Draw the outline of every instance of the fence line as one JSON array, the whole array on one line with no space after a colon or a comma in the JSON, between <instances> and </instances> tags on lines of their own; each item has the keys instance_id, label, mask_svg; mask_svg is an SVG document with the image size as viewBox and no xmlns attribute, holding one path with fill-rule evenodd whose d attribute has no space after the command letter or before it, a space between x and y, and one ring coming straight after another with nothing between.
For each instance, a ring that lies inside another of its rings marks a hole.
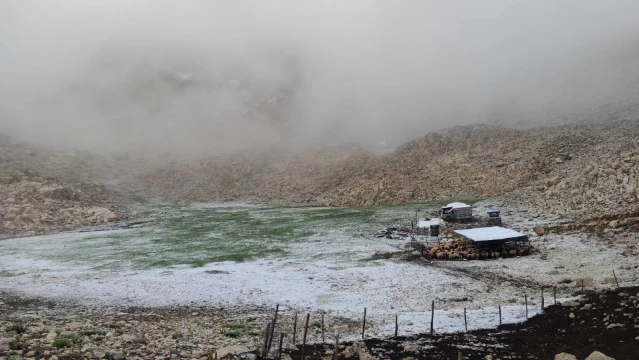
<instances>
[{"instance_id":1,"label":"fence line","mask_svg":"<svg viewBox=\"0 0 639 360\"><path fill-rule=\"evenodd\" d=\"M264 343L264 357L268 356L275 333L274 329L278 318L279 304L277 304L273 318L266 327ZM546 305L544 297L544 289L550 286L540 286L541 295L540 300L540 313L544 312L546 307L551 306L558 306L557 295L557 286L553 286L553 301L552 305ZM431 300L430 323L430 335L437 334L437 326L435 306L435 300ZM529 319L528 298L528 293L522 295L523 300L523 304L518 306L524 306L521 310L523 313L519 320L525 321ZM303 341L301 347L301 355L304 356L311 313L307 313L304 329ZM499 326L504 324L502 313L502 303L495 306L495 322ZM296 336L298 317L298 312L295 310L292 328L292 339L291 344L296 347ZM399 319L402 313L394 314L394 328L393 337L401 336L400 324ZM321 334L322 340L321 344L326 344L325 331L325 312L322 310L319 314L321 321ZM469 322L473 320L473 316L468 316L466 308L463 308L463 331L467 332ZM361 329L361 338L365 339L367 308L365 308L363 315ZM282 345L285 334L283 330L280 334L278 354L277 358L281 359L282 349ZM338 352L339 334L335 334L334 341L334 352ZM576 284L582 289L581 294L583 296L585 289L585 281L582 280ZM616 273L612 272L615 279L616 288L620 287ZM425 330L413 335L428 336ZM491 321L486 322L485 316L482 316L483 320L483 325L488 325ZM448 310L438 310L439 313L444 313ZM479 327L475 329L488 328L486 327Z\"/></svg>"}]
</instances>

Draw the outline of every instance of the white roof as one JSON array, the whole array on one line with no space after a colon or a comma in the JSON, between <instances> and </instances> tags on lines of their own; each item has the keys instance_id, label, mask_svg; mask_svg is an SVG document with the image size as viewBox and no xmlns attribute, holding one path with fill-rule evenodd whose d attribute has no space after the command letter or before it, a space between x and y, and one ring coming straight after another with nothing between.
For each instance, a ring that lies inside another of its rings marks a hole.
<instances>
[{"instance_id":1,"label":"white roof","mask_svg":"<svg viewBox=\"0 0 639 360\"><path fill-rule=\"evenodd\" d=\"M427 220L420 220L417 225L418 228L430 228L430 225L439 225L441 222L442 221L438 218L433 218L435 219Z\"/></svg>"},{"instance_id":2,"label":"white roof","mask_svg":"<svg viewBox=\"0 0 639 360\"><path fill-rule=\"evenodd\" d=\"M455 230L454 232L476 242L485 241L504 240L513 238L524 237L525 235L516 231L510 229L504 228L497 226L492 227L478 228L462 230Z\"/></svg>"},{"instance_id":3,"label":"white roof","mask_svg":"<svg viewBox=\"0 0 639 360\"><path fill-rule=\"evenodd\" d=\"M464 207L469 207L470 205L464 203L458 202L453 202L443 207L461 208Z\"/></svg>"}]
</instances>

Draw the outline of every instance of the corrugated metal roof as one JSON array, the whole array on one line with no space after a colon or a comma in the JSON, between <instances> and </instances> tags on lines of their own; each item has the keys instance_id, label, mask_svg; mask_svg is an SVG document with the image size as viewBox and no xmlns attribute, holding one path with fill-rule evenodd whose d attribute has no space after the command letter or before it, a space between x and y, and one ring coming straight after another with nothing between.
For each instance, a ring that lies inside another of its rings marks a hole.
<instances>
[{"instance_id":1,"label":"corrugated metal roof","mask_svg":"<svg viewBox=\"0 0 639 360\"><path fill-rule=\"evenodd\" d=\"M476 242L489 241L501 241L525 237L526 235L518 232L511 229L504 228L497 226L492 227L478 228L462 230L455 230L454 232Z\"/></svg>"}]
</instances>

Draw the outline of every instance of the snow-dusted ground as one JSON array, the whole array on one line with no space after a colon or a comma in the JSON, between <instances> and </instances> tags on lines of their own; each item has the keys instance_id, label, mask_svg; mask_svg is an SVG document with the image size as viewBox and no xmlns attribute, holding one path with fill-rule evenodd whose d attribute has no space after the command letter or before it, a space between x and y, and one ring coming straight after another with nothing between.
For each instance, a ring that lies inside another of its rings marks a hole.
<instances>
[{"instance_id":1,"label":"snow-dusted ground","mask_svg":"<svg viewBox=\"0 0 639 360\"><path fill-rule=\"evenodd\" d=\"M450 332L464 330L463 308L467 308L469 329L492 327L498 324L497 305L502 303L502 315L504 324L525 320L524 293L528 296L530 317L540 309L540 285L552 286L559 285L559 298L570 298L576 278L591 277L598 288L613 286L604 283L614 270L624 285L637 284L636 259L619 256L620 244L607 244L592 236L580 234L533 237L533 244L541 251L533 256L487 261L430 262L419 260L409 262L397 259L368 261L360 261L379 250L390 251L404 248L408 240L376 239L372 237L350 238L345 242L343 234L329 232L324 238L290 245L288 256L280 258L276 256L242 262L218 262L199 267L175 266L164 268L113 268L110 263L124 260L117 257L96 259L96 263L79 263L72 261L58 261L45 255L52 243L61 248L81 245L89 233L60 234L34 238L0 241L0 289L32 296L71 300L98 306L134 306L155 307L189 304L247 308L280 304L283 311L326 311L329 317L361 319L364 307L371 327L367 332L370 336L384 336L394 333L395 314L399 314L400 334L420 333L429 330L431 299L436 301L435 331ZM529 229L538 221L521 219L522 230ZM547 306L552 303L552 291L547 290L545 297ZM121 230L100 234L106 237L112 235L134 230ZM573 284L559 284L562 279L573 279ZM636 241L635 237L623 241Z\"/></svg>"}]
</instances>

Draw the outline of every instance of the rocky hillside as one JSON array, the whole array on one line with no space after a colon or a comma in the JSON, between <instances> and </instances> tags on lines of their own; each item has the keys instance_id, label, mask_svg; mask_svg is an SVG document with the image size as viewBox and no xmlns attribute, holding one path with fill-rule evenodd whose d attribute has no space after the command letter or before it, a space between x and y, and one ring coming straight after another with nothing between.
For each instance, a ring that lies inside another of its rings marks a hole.
<instances>
[{"instance_id":1,"label":"rocky hillside","mask_svg":"<svg viewBox=\"0 0 639 360\"><path fill-rule=\"evenodd\" d=\"M126 204L131 202L98 181L106 176L107 165L105 159L96 158L91 154L79 152L68 153L39 148L5 137L0 137L0 152L4 155L0 159L0 238L12 236L32 235L115 221L129 217L129 209Z\"/></svg>"},{"instance_id":2,"label":"rocky hillside","mask_svg":"<svg viewBox=\"0 0 639 360\"><path fill-rule=\"evenodd\" d=\"M274 201L279 200L301 203L318 203L337 206L391 204L460 198L486 198L507 194L509 199L539 212L547 211L566 216L597 215L624 212L637 208L639 151L639 121L621 121L595 124L589 123L521 130L482 125L455 127L429 134L403 146L387 156L375 156L356 149L326 149L294 155L259 155L251 154L233 158L210 158L186 163L178 162L145 173L128 185L140 190L138 194L145 197L158 197L180 202L234 200Z\"/></svg>"},{"instance_id":3,"label":"rocky hillside","mask_svg":"<svg viewBox=\"0 0 639 360\"><path fill-rule=\"evenodd\" d=\"M52 178L45 178L30 172L15 171L10 173L0 173L0 237L23 235L33 235L55 231L72 229L87 225L94 225L123 219L128 217L128 209L121 203L114 201L110 193L104 186L92 184L70 187Z\"/></svg>"},{"instance_id":4,"label":"rocky hillside","mask_svg":"<svg viewBox=\"0 0 639 360\"><path fill-rule=\"evenodd\" d=\"M155 159L136 157L92 154L80 151L66 152L38 148L6 138L0 138L0 149L4 156L0 160L0 204L1 236L41 233L126 218L130 214L127 205L139 200L157 200L181 203L219 201L284 202L298 204L320 204L336 206L364 206L465 198L489 198L500 196L511 208L518 205L524 210L538 213L547 212L566 217L593 217L637 211L639 194L639 120L598 123L587 123L521 130L483 125L455 127L432 133L409 143L384 156L378 156L354 147L323 147L300 152L245 153L227 156L181 158L167 154Z\"/></svg>"},{"instance_id":5,"label":"rocky hillside","mask_svg":"<svg viewBox=\"0 0 639 360\"><path fill-rule=\"evenodd\" d=\"M186 160L174 160L169 164L156 167L151 171L144 172L133 181L127 183L127 189L141 197L149 199L163 199L181 203L194 202L248 200L266 202L313 203L336 188L349 183L355 177L364 176L377 160L373 155L357 148L343 147L333 147L311 150L299 153L245 153L238 155Z\"/></svg>"},{"instance_id":6,"label":"rocky hillside","mask_svg":"<svg viewBox=\"0 0 639 360\"><path fill-rule=\"evenodd\" d=\"M370 176L357 179L327 196L331 204L341 205L387 203L454 198L486 198L513 192L513 197L532 207L563 214L578 214L584 211L604 214L636 207L638 194L639 136L639 121L627 121L602 124L589 124L542 128L520 131L484 126L452 128L442 132L430 134L423 138L408 144L381 160Z\"/></svg>"}]
</instances>

